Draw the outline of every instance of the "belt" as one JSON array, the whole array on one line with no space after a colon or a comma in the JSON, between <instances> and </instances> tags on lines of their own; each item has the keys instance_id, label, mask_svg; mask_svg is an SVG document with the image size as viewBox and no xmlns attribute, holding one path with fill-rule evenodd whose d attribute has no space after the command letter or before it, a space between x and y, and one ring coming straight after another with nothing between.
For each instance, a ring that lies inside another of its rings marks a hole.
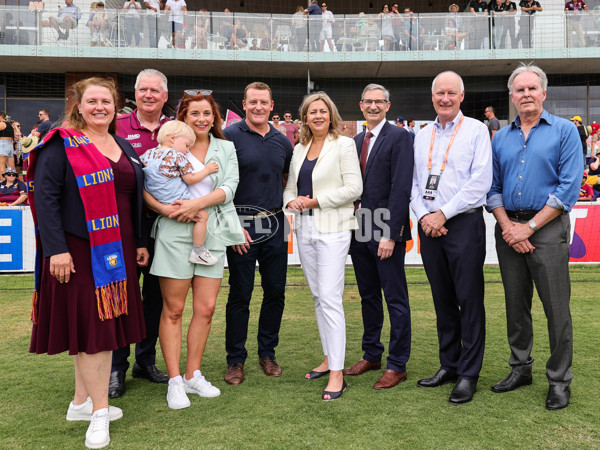
<instances>
[{"instance_id":1,"label":"belt","mask_svg":"<svg viewBox=\"0 0 600 450\"><path fill-rule=\"evenodd\" d=\"M533 218L539 211L535 210L524 210L514 211L506 210L506 212L509 218L520 220L532 220Z\"/></svg>"},{"instance_id":2,"label":"belt","mask_svg":"<svg viewBox=\"0 0 600 450\"><path fill-rule=\"evenodd\" d=\"M241 217L250 217L265 218L269 217L274 216L281 212L282 210L280 207L279 209L269 210L260 211L260 212L252 214L237 214Z\"/></svg>"}]
</instances>

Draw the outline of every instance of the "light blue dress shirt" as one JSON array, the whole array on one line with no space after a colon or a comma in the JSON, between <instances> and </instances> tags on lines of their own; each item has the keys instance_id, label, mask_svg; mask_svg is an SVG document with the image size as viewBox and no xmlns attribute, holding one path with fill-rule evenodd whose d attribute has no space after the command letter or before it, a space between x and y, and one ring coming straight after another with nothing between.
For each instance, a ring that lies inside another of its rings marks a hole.
<instances>
[{"instance_id":1,"label":"light blue dress shirt","mask_svg":"<svg viewBox=\"0 0 600 450\"><path fill-rule=\"evenodd\" d=\"M445 153L454 130L463 114L459 111L456 117L443 128L437 119L418 133L415 138L414 147L415 154L414 161L413 183L411 195L411 207L419 221L426 214L441 210L446 218L449 219L468 210L482 206L486 203L486 195L492 182L492 155L488 128L481 122L466 116L450 149L447 164L439 181L437 197L433 200L425 200L423 196L429 174L428 165L428 157L432 133L436 133L432 161L432 174L439 174Z\"/></svg>"},{"instance_id":2,"label":"light blue dress shirt","mask_svg":"<svg viewBox=\"0 0 600 450\"><path fill-rule=\"evenodd\" d=\"M510 125L500 130L495 134L492 145L493 151L493 181L487 202L489 211L502 206L508 211L539 211L546 205L569 212L578 199L582 176L582 160L581 143L576 126L568 120L554 116L544 110L539 121L530 131L526 141L522 132L520 119L518 115Z\"/></svg>"}]
</instances>

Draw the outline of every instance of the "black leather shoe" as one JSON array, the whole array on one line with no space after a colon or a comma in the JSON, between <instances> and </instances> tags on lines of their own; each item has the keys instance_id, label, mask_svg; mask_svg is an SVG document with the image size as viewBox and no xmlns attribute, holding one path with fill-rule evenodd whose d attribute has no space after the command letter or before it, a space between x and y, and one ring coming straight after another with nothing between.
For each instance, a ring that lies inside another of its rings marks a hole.
<instances>
[{"instance_id":1,"label":"black leather shoe","mask_svg":"<svg viewBox=\"0 0 600 450\"><path fill-rule=\"evenodd\" d=\"M113 371L110 375L109 387L108 398L118 398L123 396L125 392L125 372L119 371Z\"/></svg>"},{"instance_id":2,"label":"black leather shoe","mask_svg":"<svg viewBox=\"0 0 600 450\"><path fill-rule=\"evenodd\" d=\"M310 372L305 375L305 379L317 379L322 377L330 373L330 370L328 370L320 372L312 370Z\"/></svg>"},{"instance_id":3,"label":"black leather shoe","mask_svg":"<svg viewBox=\"0 0 600 450\"><path fill-rule=\"evenodd\" d=\"M522 386L531 385L532 383L532 374L524 375L513 372L511 372L507 377L502 380L491 387L492 392L500 393L512 391Z\"/></svg>"},{"instance_id":4,"label":"black leather shoe","mask_svg":"<svg viewBox=\"0 0 600 450\"><path fill-rule=\"evenodd\" d=\"M458 379L456 374L453 374L444 369L440 368L435 375L431 377L418 380L417 385L419 387L437 387L449 383L456 383L457 379Z\"/></svg>"},{"instance_id":5,"label":"black leather shoe","mask_svg":"<svg viewBox=\"0 0 600 450\"><path fill-rule=\"evenodd\" d=\"M462 378L458 380L458 381L451 392L449 399L449 403L453 405L458 405L470 402L472 399L476 391L476 384Z\"/></svg>"},{"instance_id":6,"label":"black leather shoe","mask_svg":"<svg viewBox=\"0 0 600 450\"><path fill-rule=\"evenodd\" d=\"M546 409L551 410L557 410L565 408L569 405L570 395L570 386L554 385L550 385L547 397L546 404Z\"/></svg>"},{"instance_id":7,"label":"black leather shoe","mask_svg":"<svg viewBox=\"0 0 600 450\"><path fill-rule=\"evenodd\" d=\"M155 383L167 383L169 379L169 375L165 373L158 369L156 365L152 365L144 367L141 367L137 362L133 365L132 374L134 378L144 378L149 380Z\"/></svg>"}]
</instances>

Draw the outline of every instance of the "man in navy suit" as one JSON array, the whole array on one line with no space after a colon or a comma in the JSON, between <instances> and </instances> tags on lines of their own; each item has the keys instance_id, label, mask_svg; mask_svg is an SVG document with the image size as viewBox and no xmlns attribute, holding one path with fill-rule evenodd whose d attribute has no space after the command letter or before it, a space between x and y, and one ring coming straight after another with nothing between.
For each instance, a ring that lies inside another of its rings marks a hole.
<instances>
[{"instance_id":1,"label":"man in navy suit","mask_svg":"<svg viewBox=\"0 0 600 450\"><path fill-rule=\"evenodd\" d=\"M355 364L344 371L344 375L359 375L369 370L380 369L384 347L380 340L383 318L382 289L387 304L391 328L386 370L373 388L384 389L393 387L406 379L406 364L410 356L411 334L410 311L404 265L406 242L411 240L409 208L413 168L413 151L412 140L408 132L387 122L386 113L390 108L389 91L379 84L368 84L362 94L360 105L368 128L355 138L360 161L364 187L358 213L359 229L354 233L351 244L351 255L361 299L364 331L362 341L363 357Z\"/></svg>"}]
</instances>

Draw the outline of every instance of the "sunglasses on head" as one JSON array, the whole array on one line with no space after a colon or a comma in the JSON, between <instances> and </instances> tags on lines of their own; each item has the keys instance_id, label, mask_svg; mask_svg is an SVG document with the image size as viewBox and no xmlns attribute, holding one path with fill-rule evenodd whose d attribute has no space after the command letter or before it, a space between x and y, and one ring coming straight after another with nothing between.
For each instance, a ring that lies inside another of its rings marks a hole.
<instances>
[{"instance_id":1,"label":"sunglasses on head","mask_svg":"<svg viewBox=\"0 0 600 450\"><path fill-rule=\"evenodd\" d=\"M213 90L197 90L192 89L188 90L183 91L186 95L191 96L202 95L207 97L212 95Z\"/></svg>"}]
</instances>

